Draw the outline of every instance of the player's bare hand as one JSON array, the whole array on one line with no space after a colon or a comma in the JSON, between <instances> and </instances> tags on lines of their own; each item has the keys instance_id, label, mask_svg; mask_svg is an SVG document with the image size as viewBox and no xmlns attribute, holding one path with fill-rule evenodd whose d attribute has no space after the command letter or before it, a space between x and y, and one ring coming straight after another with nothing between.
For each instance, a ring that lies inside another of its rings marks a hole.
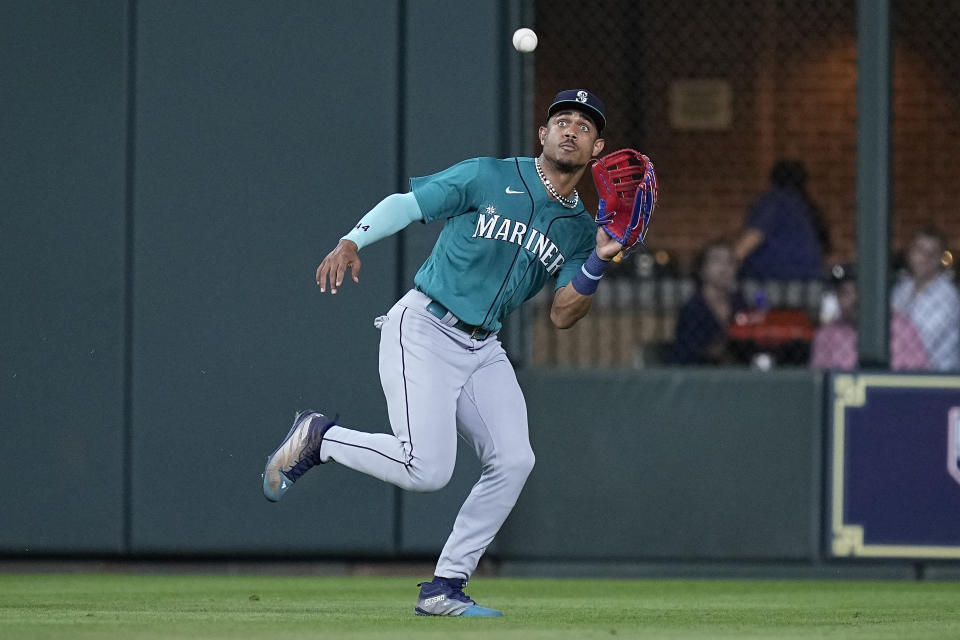
<instances>
[{"instance_id":1,"label":"player's bare hand","mask_svg":"<svg viewBox=\"0 0 960 640\"><path fill-rule=\"evenodd\" d=\"M325 292L329 282L331 294L336 294L343 282L347 269L351 270L352 280L356 283L360 282L358 276L362 264L358 254L358 245L351 240L341 239L336 247L323 260L316 271L316 280L321 292Z\"/></svg>"},{"instance_id":2,"label":"player's bare hand","mask_svg":"<svg viewBox=\"0 0 960 640\"><path fill-rule=\"evenodd\" d=\"M598 256L603 260L608 261L612 259L623 249L623 245L616 241L607 233L602 228L598 228L596 240L596 248Z\"/></svg>"}]
</instances>

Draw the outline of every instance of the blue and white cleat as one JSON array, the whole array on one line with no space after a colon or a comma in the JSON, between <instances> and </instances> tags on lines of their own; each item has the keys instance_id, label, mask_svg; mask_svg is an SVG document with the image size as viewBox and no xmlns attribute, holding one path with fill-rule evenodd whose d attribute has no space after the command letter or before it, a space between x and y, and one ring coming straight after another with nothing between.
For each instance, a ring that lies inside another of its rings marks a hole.
<instances>
[{"instance_id":1,"label":"blue and white cleat","mask_svg":"<svg viewBox=\"0 0 960 640\"><path fill-rule=\"evenodd\" d=\"M322 414L314 411L299 413L282 444L269 456L263 474L263 493L267 500L274 502L279 501L290 487L309 469L318 464L322 464L320 457L320 450L324 435L329 428L334 425L334 421Z\"/></svg>"},{"instance_id":2,"label":"blue and white cleat","mask_svg":"<svg viewBox=\"0 0 960 640\"><path fill-rule=\"evenodd\" d=\"M503 617L500 611L480 606L462 591L468 581L465 580L439 577L435 576L433 581L420 584L421 589L415 613L421 616L451 616L474 617Z\"/></svg>"}]
</instances>

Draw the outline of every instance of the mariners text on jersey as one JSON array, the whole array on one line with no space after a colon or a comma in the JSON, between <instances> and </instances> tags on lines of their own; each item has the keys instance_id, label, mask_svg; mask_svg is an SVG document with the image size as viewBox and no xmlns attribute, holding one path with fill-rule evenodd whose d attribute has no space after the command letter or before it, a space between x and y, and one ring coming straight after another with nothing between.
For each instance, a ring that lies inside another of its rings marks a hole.
<instances>
[{"instance_id":1,"label":"mariners text on jersey","mask_svg":"<svg viewBox=\"0 0 960 640\"><path fill-rule=\"evenodd\" d=\"M528 228L527 224L507 218L501 218L500 214L495 214L488 220L485 213L479 212L478 216L477 225L472 237L499 240L519 245L536 256L550 275L555 274L565 262L565 258L556 245L547 237L534 228ZM488 207L487 211L492 213L493 207Z\"/></svg>"},{"instance_id":2,"label":"mariners text on jersey","mask_svg":"<svg viewBox=\"0 0 960 640\"><path fill-rule=\"evenodd\" d=\"M549 279L553 279L555 289L567 286L596 245L596 225L581 203L575 209L567 209L552 199L540 182L533 158L472 158L431 176L411 178L411 186L426 223L443 219L444 224L434 248L414 278L415 286L448 309L463 322L493 331L499 330L506 315L536 294Z\"/></svg>"}]
</instances>

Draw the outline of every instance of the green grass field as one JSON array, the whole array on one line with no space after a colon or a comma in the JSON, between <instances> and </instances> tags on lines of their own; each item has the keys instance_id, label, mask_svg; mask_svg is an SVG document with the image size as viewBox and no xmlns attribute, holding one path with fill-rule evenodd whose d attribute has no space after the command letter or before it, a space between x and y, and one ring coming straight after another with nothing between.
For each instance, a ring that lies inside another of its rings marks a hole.
<instances>
[{"instance_id":1,"label":"green grass field","mask_svg":"<svg viewBox=\"0 0 960 640\"><path fill-rule=\"evenodd\" d=\"M133 575L114 574L12 575L0 575L0 639L71 638L143 639L154 638L228 638L284 640L326 638L365 639L491 638L546 639L629 638L859 638L867 639L960 638L960 583L933 582L766 581L748 580L577 580L484 578L476 580L466 591L482 604L502 609L506 617L498 619L448 619L416 617L413 613L417 578Z\"/></svg>"}]
</instances>

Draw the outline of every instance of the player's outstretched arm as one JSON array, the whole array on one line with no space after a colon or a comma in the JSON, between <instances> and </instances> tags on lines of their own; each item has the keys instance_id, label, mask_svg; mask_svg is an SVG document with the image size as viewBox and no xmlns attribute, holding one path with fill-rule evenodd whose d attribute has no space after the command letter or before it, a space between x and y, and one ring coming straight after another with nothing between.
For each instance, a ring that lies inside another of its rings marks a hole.
<instances>
[{"instance_id":1,"label":"player's outstretched arm","mask_svg":"<svg viewBox=\"0 0 960 640\"><path fill-rule=\"evenodd\" d=\"M554 325L562 329L570 328L580 319L587 314L591 306L594 293L609 261L623 249L622 245L612 238L602 229L598 229L596 249L570 283L557 290L551 307L550 318Z\"/></svg>"},{"instance_id":2,"label":"player's outstretched arm","mask_svg":"<svg viewBox=\"0 0 960 640\"><path fill-rule=\"evenodd\" d=\"M404 194L393 194L385 198L366 214L350 232L342 238L334 250L325 257L316 272L316 280L321 292L325 292L329 281L331 294L335 294L342 284L347 268L351 270L353 282L357 283L361 264L358 254L359 250L364 247L399 231L414 221L423 220L423 215L413 192Z\"/></svg>"},{"instance_id":3,"label":"player's outstretched arm","mask_svg":"<svg viewBox=\"0 0 960 640\"><path fill-rule=\"evenodd\" d=\"M316 272L316 280L321 292L325 292L329 281L331 294L336 294L344 279L347 269L351 270L352 279L355 283L359 282L358 275L362 265L358 255L358 248L356 243L348 239L341 239L336 247L323 259Z\"/></svg>"}]
</instances>

